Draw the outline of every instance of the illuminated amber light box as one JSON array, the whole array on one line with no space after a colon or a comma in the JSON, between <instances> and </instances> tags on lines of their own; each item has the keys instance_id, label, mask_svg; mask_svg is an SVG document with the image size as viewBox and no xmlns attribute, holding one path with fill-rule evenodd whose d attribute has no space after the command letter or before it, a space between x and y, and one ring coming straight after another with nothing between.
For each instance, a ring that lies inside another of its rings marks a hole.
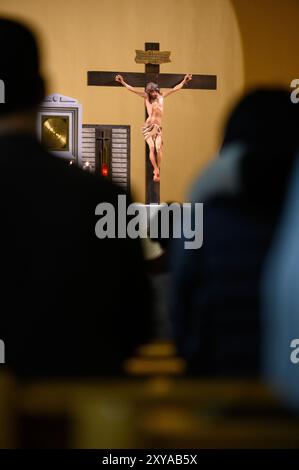
<instances>
[{"instance_id":1,"label":"illuminated amber light box","mask_svg":"<svg viewBox=\"0 0 299 470\"><path fill-rule=\"evenodd\" d=\"M80 103L73 98L58 94L53 94L46 97L41 105L38 115L37 129L39 138L41 142L49 151L55 155L69 160L76 163L80 166L82 158L82 108Z\"/></svg>"},{"instance_id":2,"label":"illuminated amber light box","mask_svg":"<svg viewBox=\"0 0 299 470\"><path fill-rule=\"evenodd\" d=\"M69 117L65 116L43 115L41 121L41 142L51 151L69 151Z\"/></svg>"}]
</instances>

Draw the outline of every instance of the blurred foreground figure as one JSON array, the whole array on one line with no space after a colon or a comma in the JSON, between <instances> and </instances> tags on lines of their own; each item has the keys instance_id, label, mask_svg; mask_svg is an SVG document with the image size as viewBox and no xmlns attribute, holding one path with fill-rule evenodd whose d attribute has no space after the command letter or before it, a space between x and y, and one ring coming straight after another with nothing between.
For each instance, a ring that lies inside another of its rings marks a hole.
<instances>
[{"instance_id":1,"label":"blurred foreground figure","mask_svg":"<svg viewBox=\"0 0 299 470\"><path fill-rule=\"evenodd\" d=\"M234 376L256 376L260 371L260 282L264 259L270 245L282 204L299 141L299 108L291 104L289 92L278 89L262 89L251 93L243 98L231 115L227 123L223 145L220 156L194 185L191 198L192 202L204 202L203 247L197 250L184 250L182 242L173 245L174 282L172 292L172 321L175 340L179 351L188 362L190 372L203 375Z\"/></svg>"},{"instance_id":2,"label":"blurred foreground figure","mask_svg":"<svg viewBox=\"0 0 299 470\"><path fill-rule=\"evenodd\" d=\"M270 384L274 387L289 404L299 409L299 212L298 208L299 196L299 161L297 161L295 174L292 179L284 213L277 229L277 233L266 264L264 287L264 302L263 335L265 339L263 350L263 371Z\"/></svg>"},{"instance_id":3,"label":"blurred foreground figure","mask_svg":"<svg viewBox=\"0 0 299 470\"><path fill-rule=\"evenodd\" d=\"M6 366L24 377L37 376L79 376L111 374L120 372L123 358L130 355L138 344L146 340L148 331L147 284L140 246L135 239L98 239L95 234L95 206L101 202L110 202L117 209L117 197L121 190L101 178L86 173L47 153L35 137L37 107L44 96L44 84L39 72L39 59L35 39L25 26L0 18L0 43L5 45L1 52L1 71L5 86L5 104L0 104L0 144L1 166L0 202L1 218L1 303L0 336L5 343Z\"/></svg>"}]
</instances>

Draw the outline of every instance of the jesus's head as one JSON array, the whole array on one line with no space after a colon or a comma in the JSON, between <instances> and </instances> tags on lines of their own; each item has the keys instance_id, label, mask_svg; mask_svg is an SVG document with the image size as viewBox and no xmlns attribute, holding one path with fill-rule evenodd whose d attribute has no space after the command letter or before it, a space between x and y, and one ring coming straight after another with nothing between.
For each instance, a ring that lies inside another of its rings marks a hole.
<instances>
[{"instance_id":1,"label":"jesus's head","mask_svg":"<svg viewBox=\"0 0 299 470\"><path fill-rule=\"evenodd\" d=\"M150 102L154 101L158 96L160 93L160 89L157 83L149 82L146 86L145 91L147 94L148 98Z\"/></svg>"}]
</instances>

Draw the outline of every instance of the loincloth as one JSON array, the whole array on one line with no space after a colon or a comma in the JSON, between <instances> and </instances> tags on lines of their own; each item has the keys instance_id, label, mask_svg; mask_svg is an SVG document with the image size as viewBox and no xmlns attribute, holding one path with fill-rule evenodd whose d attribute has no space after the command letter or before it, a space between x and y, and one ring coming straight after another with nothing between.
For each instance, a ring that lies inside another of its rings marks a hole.
<instances>
[{"instance_id":1,"label":"loincloth","mask_svg":"<svg viewBox=\"0 0 299 470\"><path fill-rule=\"evenodd\" d=\"M144 137L145 141L146 140L151 137L155 140L157 137L162 135L162 127L157 124L153 123L149 124L145 124L142 128L142 133Z\"/></svg>"}]
</instances>

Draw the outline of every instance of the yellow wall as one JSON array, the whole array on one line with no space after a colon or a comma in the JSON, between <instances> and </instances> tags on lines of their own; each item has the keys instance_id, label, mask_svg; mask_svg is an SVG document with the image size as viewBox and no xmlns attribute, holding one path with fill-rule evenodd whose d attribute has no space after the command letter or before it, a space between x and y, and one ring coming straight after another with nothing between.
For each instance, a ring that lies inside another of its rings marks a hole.
<instances>
[{"instance_id":1,"label":"yellow wall","mask_svg":"<svg viewBox=\"0 0 299 470\"><path fill-rule=\"evenodd\" d=\"M48 93L56 92L77 98L83 105L83 123L126 124L131 125L132 161L132 183L136 199L144 201L144 144L140 131L144 116L143 103L141 99L121 88L86 87L87 70L143 71L144 67L134 62L135 49L144 49L144 42L160 42L161 50L171 50L172 63L161 66L161 71L167 73L199 73L218 74L218 91L184 90L166 99L163 125L164 131L164 153L162 165L161 200L183 200L187 188L193 178L214 154L219 144L223 118L237 96L246 88L260 82L275 81L289 85L290 77L296 78L295 62L296 24L298 13L295 0L232 0L117 0L111 1L97 0L0 0L0 13L19 17L36 26L40 34L44 56L44 71L48 78Z\"/></svg>"}]
</instances>

